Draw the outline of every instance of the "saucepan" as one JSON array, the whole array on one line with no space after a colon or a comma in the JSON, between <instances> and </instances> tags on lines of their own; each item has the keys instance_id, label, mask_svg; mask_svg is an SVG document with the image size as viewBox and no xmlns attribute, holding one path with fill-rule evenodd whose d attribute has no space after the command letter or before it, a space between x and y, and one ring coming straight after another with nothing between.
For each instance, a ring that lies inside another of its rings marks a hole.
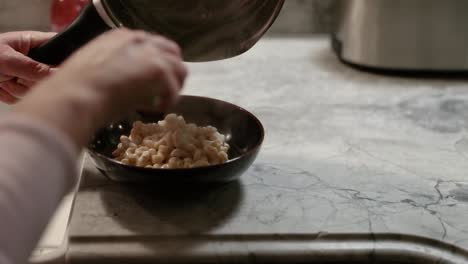
<instances>
[{"instance_id":1,"label":"saucepan","mask_svg":"<svg viewBox=\"0 0 468 264\"><path fill-rule=\"evenodd\" d=\"M197 62L217 60L233 57L241 54L250 49L264 34L276 19L283 5L284 0L195 0L185 1L163 0L93 0L83 10L80 15L69 27L41 46L31 51L29 56L38 61L52 65L58 65L76 50L97 36L113 28L124 27L135 29L140 29L160 34L173 40L181 46L184 61Z\"/></svg>"}]
</instances>

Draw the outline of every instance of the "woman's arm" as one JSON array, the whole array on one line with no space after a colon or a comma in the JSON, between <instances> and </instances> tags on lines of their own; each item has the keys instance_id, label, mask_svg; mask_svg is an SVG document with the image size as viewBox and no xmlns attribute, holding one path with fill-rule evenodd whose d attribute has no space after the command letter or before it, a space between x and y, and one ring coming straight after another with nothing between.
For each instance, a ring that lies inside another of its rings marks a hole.
<instances>
[{"instance_id":1,"label":"woman's arm","mask_svg":"<svg viewBox=\"0 0 468 264\"><path fill-rule=\"evenodd\" d=\"M119 29L101 36L79 51L60 67L61 69L50 77L36 86L5 116L0 121L0 263L25 263L59 202L76 180L76 172L75 163L80 149L87 143L98 128L139 106L160 102L156 107L164 108L175 102L186 77L186 69L182 62L181 53L177 45L166 39L145 33Z\"/></svg>"},{"instance_id":2,"label":"woman's arm","mask_svg":"<svg viewBox=\"0 0 468 264\"><path fill-rule=\"evenodd\" d=\"M27 93L30 87L50 74L53 70L51 67L33 60L27 56L30 50L40 45L53 37L56 33L49 33L29 31L21 31L17 32L11 32L0 34L0 101L5 103L12 104L16 102Z\"/></svg>"},{"instance_id":3,"label":"woman's arm","mask_svg":"<svg viewBox=\"0 0 468 264\"><path fill-rule=\"evenodd\" d=\"M0 263L26 263L30 253L34 248L49 220L64 195L69 192L76 181L77 177L76 161L80 150L61 132L25 115L17 114L12 114L0 119L0 181Z\"/></svg>"}]
</instances>

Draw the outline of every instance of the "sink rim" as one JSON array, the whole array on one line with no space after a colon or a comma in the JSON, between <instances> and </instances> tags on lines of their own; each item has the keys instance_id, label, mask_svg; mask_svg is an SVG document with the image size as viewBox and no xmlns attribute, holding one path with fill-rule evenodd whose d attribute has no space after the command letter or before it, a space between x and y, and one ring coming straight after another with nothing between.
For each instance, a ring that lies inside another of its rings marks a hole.
<instances>
[{"instance_id":1,"label":"sink rim","mask_svg":"<svg viewBox=\"0 0 468 264\"><path fill-rule=\"evenodd\" d=\"M169 263L194 262L214 262L219 263L236 261L238 263L331 263L349 262L354 263L468 263L468 251L458 246L443 241L421 236L393 233L351 233L347 234L331 233L319 233L314 234L236 235L202 235L160 236L151 236L135 235L115 237L109 236L104 237L76 236L70 238L70 245L66 258L80 263L86 261L100 261L106 263L122 262L145 263L149 261ZM193 243L197 245L185 251L177 247L182 243Z\"/></svg>"}]
</instances>

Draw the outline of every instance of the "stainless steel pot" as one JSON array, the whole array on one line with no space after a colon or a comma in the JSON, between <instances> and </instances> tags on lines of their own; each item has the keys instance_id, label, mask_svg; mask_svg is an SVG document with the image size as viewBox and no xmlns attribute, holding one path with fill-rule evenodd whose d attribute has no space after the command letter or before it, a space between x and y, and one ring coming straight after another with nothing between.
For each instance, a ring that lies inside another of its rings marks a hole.
<instances>
[{"instance_id":1,"label":"stainless steel pot","mask_svg":"<svg viewBox=\"0 0 468 264\"><path fill-rule=\"evenodd\" d=\"M181 46L185 61L206 61L223 59L238 55L250 49L263 35L275 20L283 5L284 0L195 0L185 1L163 0L94 0L89 5L85 7L80 16L64 31L43 45L31 51L30 57L44 63L58 65L74 51L98 35L115 27L125 27L144 30L158 33L174 40Z\"/></svg>"}]
</instances>

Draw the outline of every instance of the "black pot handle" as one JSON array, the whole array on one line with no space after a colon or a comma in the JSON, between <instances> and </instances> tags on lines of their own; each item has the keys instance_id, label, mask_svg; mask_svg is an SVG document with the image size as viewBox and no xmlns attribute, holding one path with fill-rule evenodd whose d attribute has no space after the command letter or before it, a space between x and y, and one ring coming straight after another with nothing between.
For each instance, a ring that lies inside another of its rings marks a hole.
<instances>
[{"instance_id":1,"label":"black pot handle","mask_svg":"<svg viewBox=\"0 0 468 264\"><path fill-rule=\"evenodd\" d=\"M55 66L60 64L75 51L100 34L111 29L104 21L101 17L92 3L89 3L82 11L78 17L74 20L72 24L63 31L45 43L38 47L31 50L28 55L31 58L39 62Z\"/></svg>"}]
</instances>

